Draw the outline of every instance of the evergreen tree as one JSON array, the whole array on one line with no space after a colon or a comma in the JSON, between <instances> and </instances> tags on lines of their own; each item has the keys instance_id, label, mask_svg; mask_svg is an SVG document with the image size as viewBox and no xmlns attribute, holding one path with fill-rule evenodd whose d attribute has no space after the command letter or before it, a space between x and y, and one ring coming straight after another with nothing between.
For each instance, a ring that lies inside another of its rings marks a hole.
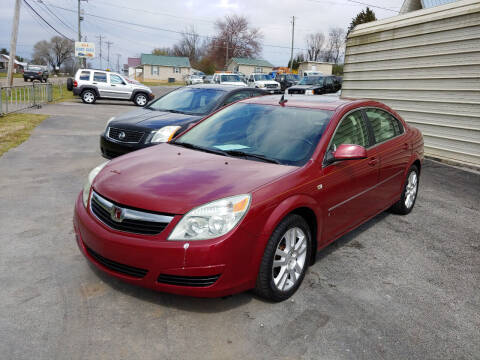
<instances>
[{"instance_id":1,"label":"evergreen tree","mask_svg":"<svg viewBox=\"0 0 480 360\"><path fill-rule=\"evenodd\" d=\"M374 12L368 6L366 9L361 11L355 18L353 18L348 29L347 35L353 30L355 26L361 24L366 23L377 20L377 19Z\"/></svg>"}]
</instances>

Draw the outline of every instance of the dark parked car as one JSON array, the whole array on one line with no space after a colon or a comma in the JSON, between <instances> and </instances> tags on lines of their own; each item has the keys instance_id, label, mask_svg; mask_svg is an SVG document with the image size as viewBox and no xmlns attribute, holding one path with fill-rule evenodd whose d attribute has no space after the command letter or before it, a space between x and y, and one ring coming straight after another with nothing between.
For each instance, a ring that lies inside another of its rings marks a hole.
<instances>
[{"instance_id":1,"label":"dark parked car","mask_svg":"<svg viewBox=\"0 0 480 360\"><path fill-rule=\"evenodd\" d=\"M275 79L276 81L280 83L281 89L282 92L286 90L286 89L295 85L299 82L298 75L292 74L278 74L277 72Z\"/></svg>"},{"instance_id":2,"label":"dark parked car","mask_svg":"<svg viewBox=\"0 0 480 360\"><path fill-rule=\"evenodd\" d=\"M298 84L287 89L287 94L321 95L323 94L334 93L341 89L341 84L336 80L336 76L304 76Z\"/></svg>"},{"instance_id":3,"label":"dark parked car","mask_svg":"<svg viewBox=\"0 0 480 360\"><path fill-rule=\"evenodd\" d=\"M100 138L100 144L102 155L107 158L112 158L136 150L168 141L207 115L228 104L243 99L267 94L263 90L259 89L225 85L203 84L179 88L152 102L143 108L132 111L110 119L104 132Z\"/></svg>"},{"instance_id":4,"label":"dark parked car","mask_svg":"<svg viewBox=\"0 0 480 360\"><path fill-rule=\"evenodd\" d=\"M38 80L41 82L47 82L49 74L48 70L44 66L30 65L24 70L23 76L25 82L30 81Z\"/></svg>"},{"instance_id":5,"label":"dark parked car","mask_svg":"<svg viewBox=\"0 0 480 360\"><path fill-rule=\"evenodd\" d=\"M286 300L298 289L309 266L318 258L316 254L335 240L387 209L406 216L413 209L417 195L423 157L423 139L419 130L404 122L398 114L382 103L366 100L341 100L331 97L293 96L283 100L278 96L264 96L235 103L206 118L171 142L120 157L93 169L76 201L74 223L77 244L86 258L102 271L130 283L165 292L206 297L223 296L251 289L261 296L276 301ZM389 218L392 227L408 236L415 230L404 220Z\"/></svg>"}]
</instances>

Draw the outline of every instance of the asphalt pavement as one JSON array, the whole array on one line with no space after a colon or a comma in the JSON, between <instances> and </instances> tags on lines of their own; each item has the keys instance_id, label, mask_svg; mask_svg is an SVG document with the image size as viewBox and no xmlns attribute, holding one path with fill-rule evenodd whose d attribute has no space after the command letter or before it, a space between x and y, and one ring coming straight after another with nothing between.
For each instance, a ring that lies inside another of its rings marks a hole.
<instances>
[{"instance_id":1,"label":"asphalt pavement","mask_svg":"<svg viewBox=\"0 0 480 360\"><path fill-rule=\"evenodd\" d=\"M317 261L309 270L301 287L291 300L275 304L263 301L248 292L221 299L199 299L155 292L133 286L107 276L89 265L77 248L72 227L74 202L91 168L104 161L99 152L99 135L109 117L135 108L129 103L99 101L94 106L75 101L46 106L34 112L52 115L33 131L32 136L24 143L0 157L0 358L5 359L359 359L480 359L480 175L430 161L425 162L421 173L419 196L413 212L405 217L383 213L333 244L318 254ZM157 95L172 88L154 88Z\"/></svg>"}]
</instances>

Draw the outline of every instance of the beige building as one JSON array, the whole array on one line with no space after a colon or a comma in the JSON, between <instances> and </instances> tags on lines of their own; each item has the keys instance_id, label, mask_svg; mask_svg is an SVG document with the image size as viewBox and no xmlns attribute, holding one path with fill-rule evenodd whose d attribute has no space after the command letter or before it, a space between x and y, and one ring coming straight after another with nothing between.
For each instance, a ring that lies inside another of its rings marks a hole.
<instances>
[{"instance_id":1,"label":"beige building","mask_svg":"<svg viewBox=\"0 0 480 360\"><path fill-rule=\"evenodd\" d=\"M162 56L147 54L141 54L141 65L136 67L142 71L137 77L139 80L146 81L171 81L169 82L178 81L183 81L185 77L189 75L191 70L189 59L186 57Z\"/></svg>"},{"instance_id":2,"label":"beige building","mask_svg":"<svg viewBox=\"0 0 480 360\"><path fill-rule=\"evenodd\" d=\"M333 65L332 63L323 62L309 61L305 61L299 64L298 73L300 76L304 76L304 72L307 71L316 71L322 73L322 75L332 75Z\"/></svg>"},{"instance_id":3,"label":"beige building","mask_svg":"<svg viewBox=\"0 0 480 360\"><path fill-rule=\"evenodd\" d=\"M371 98L385 103L400 113L405 120L421 130L424 137L426 155L445 160L480 167L480 1L476 0L451 1L447 0L416 0L406 0L405 5L402 9L421 8L401 15L357 26L349 35L347 40L342 92L342 96L358 98Z\"/></svg>"},{"instance_id":4,"label":"beige building","mask_svg":"<svg viewBox=\"0 0 480 360\"><path fill-rule=\"evenodd\" d=\"M238 58L232 58L228 65L227 70L231 72L239 72L244 74L248 76L253 73L263 73L267 74L273 70L273 65L267 61L260 59Z\"/></svg>"}]
</instances>

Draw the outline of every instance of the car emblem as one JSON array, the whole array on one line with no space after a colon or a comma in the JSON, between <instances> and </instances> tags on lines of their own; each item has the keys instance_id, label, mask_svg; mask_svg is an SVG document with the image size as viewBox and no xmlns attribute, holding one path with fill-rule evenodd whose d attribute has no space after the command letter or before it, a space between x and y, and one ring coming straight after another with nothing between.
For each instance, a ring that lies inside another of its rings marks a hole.
<instances>
[{"instance_id":1,"label":"car emblem","mask_svg":"<svg viewBox=\"0 0 480 360\"><path fill-rule=\"evenodd\" d=\"M118 138L121 140L125 139L126 135L125 132L121 131L118 135Z\"/></svg>"},{"instance_id":2,"label":"car emblem","mask_svg":"<svg viewBox=\"0 0 480 360\"><path fill-rule=\"evenodd\" d=\"M113 206L110 212L111 218L113 221L118 222L122 222L124 218L124 209L121 208L117 206Z\"/></svg>"}]
</instances>

